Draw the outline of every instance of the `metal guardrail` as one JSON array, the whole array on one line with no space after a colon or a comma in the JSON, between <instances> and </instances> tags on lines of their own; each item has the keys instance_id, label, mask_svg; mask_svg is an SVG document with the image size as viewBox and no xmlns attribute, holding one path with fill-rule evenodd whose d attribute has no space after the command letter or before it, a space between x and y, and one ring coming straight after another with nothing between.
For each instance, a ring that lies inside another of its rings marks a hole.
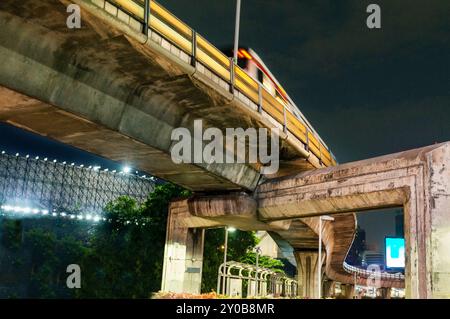
<instances>
[{"instance_id":1,"label":"metal guardrail","mask_svg":"<svg viewBox=\"0 0 450 319\"><path fill-rule=\"evenodd\" d=\"M242 101L261 113L265 112L270 116L282 127L285 132L289 132L304 144L307 151L311 151L325 166L336 166L336 161L331 152L315 131L303 119L298 117L295 113L290 111L294 106L272 95L257 81L250 76L242 69L233 63L231 59L182 21L154 0L89 0L94 4L101 7L111 14L116 14L119 19L126 20L120 12L130 15L130 21L135 25L139 24L141 31L151 39L193 66L200 72L208 76L215 82L224 88L228 89Z\"/></svg>"},{"instance_id":2,"label":"metal guardrail","mask_svg":"<svg viewBox=\"0 0 450 319\"><path fill-rule=\"evenodd\" d=\"M395 273L395 274L384 272L375 272L353 266L350 265L345 262L344 261L343 266L343 267L345 271L354 275L358 275L367 278L371 276L375 276L380 279L385 280L394 281L403 281L405 280L405 276L401 273Z\"/></svg>"},{"instance_id":3,"label":"metal guardrail","mask_svg":"<svg viewBox=\"0 0 450 319\"><path fill-rule=\"evenodd\" d=\"M257 267L254 265L246 264L233 261L230 261L219 266L217 288L217 292L220 294L236 297L242 297L242 288L245 281L247 285L247 297L264 297L269 295L293 298L297 296L298 285L296 280L288 277L283 273L276 272L267 268ZM236 291L233 292L232 281L238 282L237 294L233 295Z\"/></svg>"}]
</instances>

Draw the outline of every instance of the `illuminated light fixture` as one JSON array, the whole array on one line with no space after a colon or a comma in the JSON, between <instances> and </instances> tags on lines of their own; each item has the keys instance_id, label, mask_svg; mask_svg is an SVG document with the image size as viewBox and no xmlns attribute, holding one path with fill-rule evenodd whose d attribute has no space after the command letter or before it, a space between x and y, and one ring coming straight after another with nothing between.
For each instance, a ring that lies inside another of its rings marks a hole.
<instances>
[{"instance_id":1,"label":"illuminated light fixture","mask_svg":"<svg viewBox=\"0 0 450 319\"><path fill-rule=\"evenodd\" d=\"M86 220L91 220L92 219L92 215L91 214L87 214L85 217Z\"/></svg>"},{"instance_id":2,"label":"illuminated light fixture","mask_svg":"<svg viewBox=\"0 0 450 319\"><path fill-rule=\"evenodd\" d=\"M131 168L129 166L125 166L124 168L123 166L122 172L123 172L127 174L131 172Z\"/></svg>"},{"instance_id":3,"label":"illuminated light fixture","mask_svg":"<svg viewBox=\"0 0 450 319\"><path fill-rule=\"evenodd\" d=\"M31 156L27 154L26 157L27 159Z\"/></svg>"},{"instance_id":4,"label":"illuminated light fixture","mask_svg":"<svg viewBox=\"0 0 450 319\"><path fill-rule=\"evenodd\" d=\"M93 219L94 222L97 222L101 220L101 218L97 215L95 215Z\"/></svg>"},{"instance_id":5,"label":"illuminated light fixture","mask_svg":"<svg viewBox=\"0 0 450 319\"><path fill-rule=\"evenodd\" d=\"M49 213L49 211L47 210L42 210L42 214L44 215L48 215Z\"/></svg>"},{"instance_id":6,"label":"illuminated light fixture","mask_svg":"<svg viewBox=\"0 0 450 319\"><path fill-rule=\"evenodd\" d=\"M16 157L19 156L19 153L16 153L15 155Z\"/></svg>"},{"instance_id":7,"label":"illuminated light fixture","mask_svg":"<svg viewBox=\"0 0 450 319\"><path fill-rule=\"evenodd\" d=\"M80 164L80 168L83 168L84 167L83 163L81 166Z\"/></svg>"},{"instance_id":8,"label":"illuminated light fixture","mask_svg":"<svg viewBox=\"0 0 450 319\"><path fill-rule=\"evenodd\" d=\"M251 60L254 58L244 49L240 49L239 52L241 52L242 55L249 60Z\"/></svg>"},{"instance_id":9,"label":"illuminated light fixture","mask_svg":"<svg viewBox=\"0 0 450 319\"><path fill-rule=\"evenodd\" d=\"M74 215L70 215L71 220L72 219L75 219L76 216Z\"/></svg>"},{"instance_id":10,"label":"illuminated light fixture","mask_svg":"<svg viewBox=\"0 0 450 319\"><path fill-rule=\"evenodd\" d=\"M38 160L39 160L39 156L36 156L35 159Z\"/></svg>"},{"instance_id":11,"label":"illuminated light fixture","mask_svg":"<svg viewBox=\"0 0 450 319\"><path fill-rule=\"evenodd\" d=\"M235 232L236 230L236 228L232 227L227 227L227 231L230 232Z\"/></svg>"},{"instance_id":12,"label":"illuminated light fixture","mask_svg":"<svg viewBox=\"0 0 450 319\"><path fill-rule=\"evenodd\" d=\"M58 214L56 213L52 213L53 218L54 217L57 217Z\"/></svg>"},{"instance_id":13,"label":"illuminated light fixture","mask_svg":"<svg viewBox=\"0 0 450 319\"><path fill-rule=\"evenodd\" d=\"M53 163L56 163L58 161L55 159L54 158Z\"/></svg>"},{"instance_id":14,"label":"illuminated light fixture","mask_svg":"<svg viewBox=\"0 0 450 319\"><path fill-rule=\"evenodd\" d=\"M33 209L32 212L34 214L38 214L39 213L39 209Z\"/></svg>"},{"instance_id":15,"label":"illuminated light fixture","mask_svg":"<svg viewBox=\"0 0 450 319\"><path fill-rule=\"evenodd\" d=\"M84 219L83 215L77 215L77 219L82 220Z\"/></svg>"},{"instance_id":16,"label":"illuminated light fixture","mask_svg":"<svg viewBox=\"0 0 450 319\"><path fill-rule=\"evenodd\" d=\"M67 215L67 214L63 212L64 213L59 214L63 217L66 217Z\"/></svg>"},{"instance_id":17,"label":"illuminated light fixture","mask_svg":"<svg viewBox=\"0 0 450 319\"><path fill-rule=\"evenodd\" d=\"M108 169L103 170L106 172L107 172L110 170Z\"/></svg>"},{"instance_id":18,"label":"illuminated light fixture","mask_svg":"<svg viewBox=\"0 0 450 319\"><path fill-rule=\"evenodd\" d=\"M118 171L114 170L111 172L115 173Z\"/></svg>"},{"instance_id":19,"label":"illuminated light fixture","mask_svg":"<svg viewBox=\"0 0 450 319\"><path fill-rule=\"evenodd\" d=\"M94 171L98 171L101 167L100 166L97 166L93 167Z\"/></svg>"},{"instance_id":20,"label":"illuminated light fixture","mask_svg":"<svg viewBox=\"0 0 450 319\"><path fill-rule=\"evenodd\" d=\"M24 207L22 211L25 213L31 213L32 211L32 209L28 207L25 207L25 209Z\"/></svg>"},{"instance_id":21,"label":"illuminated light fixture","mask_svg":"<svg viewBox=\"0 0 450 319\"><path fill-rule=\"evenodd\" d=\"M71 166L74 166L75 164L76 163L71 163Z\"/></svg>"},{"instance_id":22,"label":"illuminated light fixture","mask_svg":"<svg viewBox=\"0 0 450 319\"><path fill-rule=\"evenodd\" d=\"M2 154L5 154L5 151L2 151Z\"/></svg>"},{"instance_id":23,"label":"illuminated light fixture","mask_svg":"<svg viewBox=\"0 0 450 319\"><path fill-rule=\"evenodd\" d=\"M44 161L47 161L48 159L49 158L44 158Z\"/></svg>"}]
</instances>

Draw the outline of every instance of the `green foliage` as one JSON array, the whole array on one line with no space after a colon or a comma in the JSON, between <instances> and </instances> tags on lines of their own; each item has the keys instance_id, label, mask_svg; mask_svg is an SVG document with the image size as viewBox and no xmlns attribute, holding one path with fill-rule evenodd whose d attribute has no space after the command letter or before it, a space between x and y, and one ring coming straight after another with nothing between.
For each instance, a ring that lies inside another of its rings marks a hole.
<instances>
[{"instance_id":1,"label":"green foliage","mask_svg":"<svg viewBox=\"0 0 450 319\"><path fill-rule=\"evenodd\" d=\"M90 241L90 251L81 268L85 270L82 277L82 288L78 293L78 297L91 298L148 298L152 292L156 292L160 289L168 207L171 200L178 197L186 197L190 194L179 187L172 184L166 184L161 186L157 186L142 206L138 206L135 200L128 197L121 197L106 206L106 218L111 222L102 224L96 231Z\"/></svg>"},{"instance_id":2,"label":"green foliage","mask_svg":"<svg viewBox=\"0 0 450 319\"><path fill-rule=\"evenodd\" d=\"M108 204L105 210L107 222L96 225L70 220L37 219L27 221L29 229L25 231L21 221L2 219L0 232L2 246L8 250L7 254L10 265L21 269L17 271L19 280L29 281L28 298L145 298L160 290L168 210L169 203L176 198L184 198L191 196L189 192L170 183L156 187L145 202L141 206L132 198L123 196ZM224 228L206 230L203 270L202 292L216 291L218 268L223 261ZM237 231L229 233L227 259L249 263L254 263L255 255L249 252L258 242L254 232ZM70 289L66 288L67 268L68 264L78 264L81 268L81 289ZM262 256L259 263L263 267L278 269L282 268L282 263ZM10 296L21 296L12 292Z\"/></svg>"},{"instance_id":3,"label":"green foliage","mask_svg":"<svg viewBox=\"0 0 450 319\"><path fill-rule=\"evenodd\" d=\"M31 298L40 298L73 297L73 291L68 289L65 282L66 274L66 269L69 264L78 263L83 259L87 252L87 249L82 242L69 235L65 236L57 236L52 231L37 227L26 232L23 249L31 252L30 292L29 293Z\"/></svg>"},{"instance_id":4,"label":"green foliage","mask_svg":"<svg viewBox=\"0 0 450 319\"><path fill-rule=\"evenodd\" d=\"M22 240L22 225L20 220L4 220L2 224L2 228L1 235L2 233L1 241L4 246L9 249L16 250L20 247Z\"/></svg>"},{"instance_id":5,"label":"green foliage","mask_svg":"<svg viewBox=\"0 0 450 319\"><path fill-rule=\"evenodd\" d=\"M276 272L284 273L283 269L285 265L282 261L266 256L259 256L258 259L258 266L262 268L267 268L272 270ZM249 252L246 254L240 260L240 262L248 264L251 264L256 265L256 253L254 252Z\"/></svg>"},{"instance_id":6,"label":"green foliage","mask_svg":"<svg viewBox=\"0 0 450 319\"><path fill-rule=\"evenodd\" d=\"M225 232L224 228L215 229L207 230L205 236L204 257L202 279L202 284L201 291L207 293L217 289L218 267L223 263L224 253L223 247ZM229 233L228 242L227 259L228 261L235 260L239 260L248 253L246 252L257 244L257 239L254 232L247 232L236 230L235 232Z\"/></svg>"}]
</instances>

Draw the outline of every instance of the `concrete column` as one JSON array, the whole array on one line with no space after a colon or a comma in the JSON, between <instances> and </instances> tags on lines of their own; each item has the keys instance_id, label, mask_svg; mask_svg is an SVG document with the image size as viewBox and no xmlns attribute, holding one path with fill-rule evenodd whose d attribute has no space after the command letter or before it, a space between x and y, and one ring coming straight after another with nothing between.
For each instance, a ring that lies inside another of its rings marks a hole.
<instances>
[{"instance_id":1,"label":"concrete column","mask_svg":"<svg viewBox=\"0 0 450 319\"><path fill-rule=\"evenodd\" d=\"M309 298L318 298L317 280L318 262L318 251L295 251L294 254L297 264L298 293L300 297Z\"/></svg>"},{"instance_id":2,"label":"concrete column","mask_svg":"<svg viewBox=\"0 0 450 319\"><path fill-rule=\"evenodd\" d=\"M353 299L355 288L356 287L352 284L347 284L345 285L341 285L342 295L345 299Z\"/></svg>"},{"instance_id":3,"label":"concrete column","mask_svg":"<svg viewBox=\"0 0 450 319\"><path fill-rule=\"evenodd\" d=\"M196 294L200 293L201 285L203 256L204 238L204 229L194 228L187 228L180 223L188 214L187 205L187 201L175 201L170 205L168 218L162 281L162 286L161 290L166 292L187 293L191 293Z\"/></svg>"},{"instance_id":4,"label":"concrete column","mask_svg":"<svg viewBox=\"0 0 450 319\"><path fill-rule=\"evenodd\" d=\"M331 280L325 280L323 284L323 297L327 298L328 297L333 297L334 295L335 282Z\"/></svg>"},{"instance_id":5,"label":"concrete column","mask_svg":"<svg viewBox=\"0 0 450 319\"><path fill-rule=\"evenodd\" d=\"M391 288L379 288L378 292L380 297L383 299L391 299Z\"/></svg>"}]
</instances>

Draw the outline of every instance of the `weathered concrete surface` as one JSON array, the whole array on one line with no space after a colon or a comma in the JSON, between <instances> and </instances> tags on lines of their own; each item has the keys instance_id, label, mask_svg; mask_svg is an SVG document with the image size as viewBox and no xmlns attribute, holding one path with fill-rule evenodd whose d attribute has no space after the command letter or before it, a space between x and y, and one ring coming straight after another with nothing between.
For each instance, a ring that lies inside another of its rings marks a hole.
<instances>
[{"instance_id":1,"label":"weathered concrete surface","mask_svg":"<svg viewBox=\"0 0 450 319\"><path fill-rule=\"evenodd\" d=\"M340 214L355 211L368 210L392 206L404 206L405 220L406 257L406 294L408 298L436 298L443 297L450 298L450 177L450 142L427 147L372 159L299 174L295 176L268 181L258 188L257 195L259 216L260 220L273 221L310 217L325 214Z\"/></svg>"},{"instance_id":2,"label":"weathered concrete surface","mask_svg":"<svg viewBox=\"0 0 450 319\"><path fill-rule=\"evenodd\" d=\"M294 254L297 264L297 270L298 290L299 296L306 298L319 298L318 284L317 283L319 267L318 250L296 250ZM325 255L323 255L323 259L325 259Z\"/></svg>"},{"instance_id":3,"label":"weathered concrete surface","mask_svg":"<svg viewBox=\"0 0 450 319\"><path fill-rule=\"evenodd\" d=\"M116 161L125 161L142 170L195 191L209 191L254 190L261 178L260 165L236 164L191 164L175 165L170 158L170 151L174 143L170 140L173 128L184 127L192 130L194 119L203 119L205 128L213 126L222 129L229 127L255 128L272 126L266 118L234 98L229 92L197 72L191 65L172 55L151 41L140 32L84 0L73 1L82 5L82 29L68 29L66 25L66 5L70 1L48 0L31 0L25 1L1 0L0 8L0 120ZM305 155L289 136L282 133L281 158L281 172L286 172L283 166L299 171L320 166L314 156Z\"/></svg>"},{"instance_id":4,"label":"weathered concrete surface","mask_svg":"<svg viewBox=\"0 0 450 319\"><path fill-rule=\"evenodd\" d=\"M204 238L204 229L198 228L187 228L178 223L189 213L186 199L172 202L169 210L164 257L164 261L162 279L162 291L171 292L182 292L196 294L200 293L202 273Z\"/></svg>"}]
</instances>

